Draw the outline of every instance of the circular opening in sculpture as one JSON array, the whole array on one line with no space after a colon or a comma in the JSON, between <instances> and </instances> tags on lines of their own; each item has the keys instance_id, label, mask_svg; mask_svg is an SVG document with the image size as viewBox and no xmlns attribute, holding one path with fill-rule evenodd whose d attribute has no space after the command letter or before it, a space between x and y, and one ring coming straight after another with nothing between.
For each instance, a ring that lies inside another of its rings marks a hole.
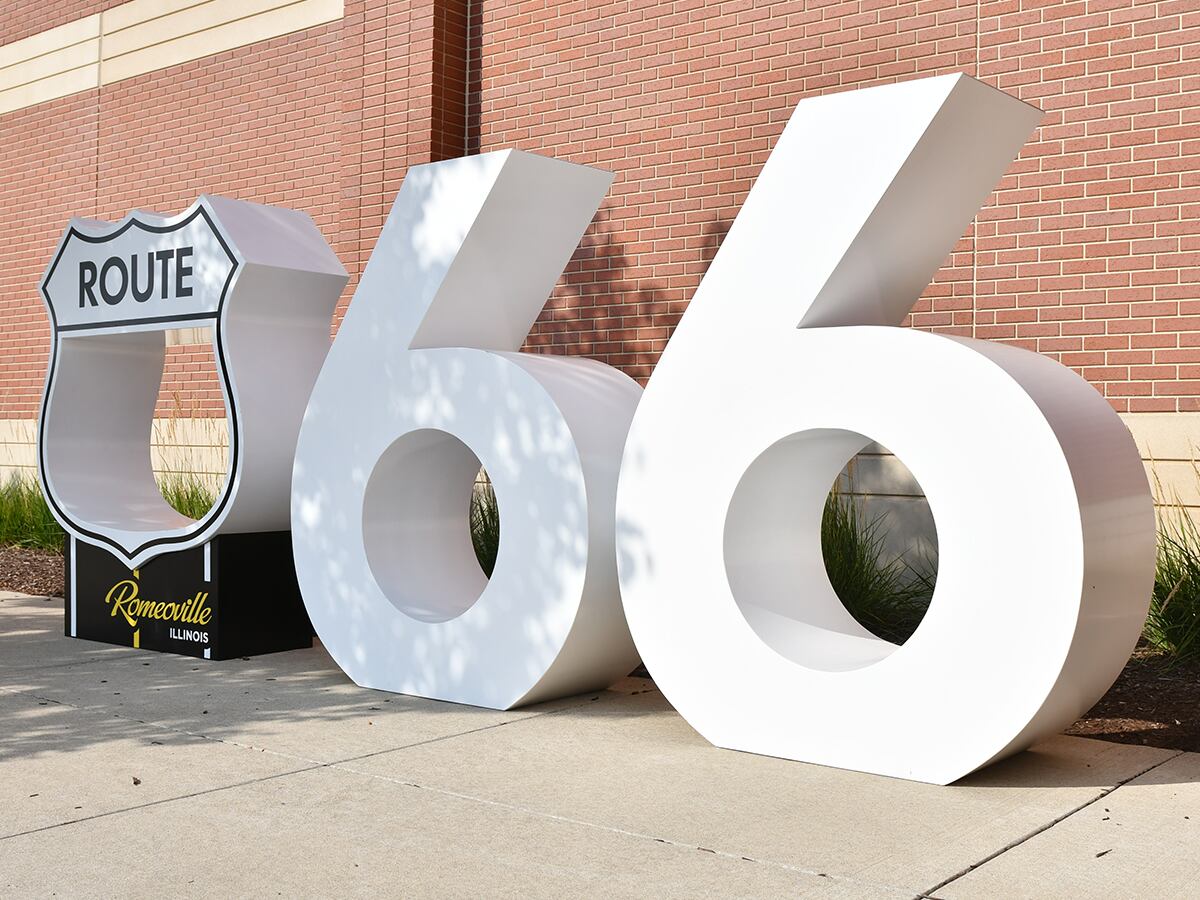
<instances>
[{"instance_id":1,"label":"circular opening in sculpture","mask_svg":"<svg viewBox=\"0 0 1200 900\"><path fill-rule=\"evenodd\" d=\"M894 653L918 627L932 599L937 571L937 539L933 515L914 476L898 458L860 433L834 429L803 431L775 443L754 461L741 478L727 513L724 537L725 566L733 596L750 627L769 646L798 665L826 671L847 671L871 665Z\"/></svg>"},{"instance_id":2,"label":"circular opening in sculpture","mask_svg":"<svg viewBox=\"0 0 1200 900\"><path fill-rule=\"evenodd\" d=\"M380 457L366 484L362 522L364 546L370 569L383 594L404 614L416 620L433 623L448 621L462 615L476 603L488 582L499 547L499 512L492 486L474 453L459 438L441 430L423 429L400 436Z\"/></svg>"},{"instance_id":3,"label":"circular opening in sculpture","mask_svg":"<svg viewBox=\"0 0 1200 900\"><path fill-rule=\"evenodd\" d=\"M224 402L220 401L216 410L209 398L220 393L211 325L164 331L166 352L150 435L151 463L160 495L174 511L193 521L203 518L210 510L223 490L228 477L229 431Z\"/></svg>"},{"instance_id":4,"label":"circular opening in sculpture","mask_svg":"<svg viewBox=\"0 0 1200 900\"><path fill-rule=\"evenodd\" d=\"M177 348L167 331L147 331L124 334L85 334L65 336L55 370L54 395L44 419L44 457L56 498L75 521L97 528L153 537L186 531L208 512L227 484L227 410L219 399L216 408L207 400L207 388L217 389L216 366L210 343ZM197 341L211 341L211 331L205 328ZM225 414L213 417L222 408Z\"/></svg>"}]
</instances>

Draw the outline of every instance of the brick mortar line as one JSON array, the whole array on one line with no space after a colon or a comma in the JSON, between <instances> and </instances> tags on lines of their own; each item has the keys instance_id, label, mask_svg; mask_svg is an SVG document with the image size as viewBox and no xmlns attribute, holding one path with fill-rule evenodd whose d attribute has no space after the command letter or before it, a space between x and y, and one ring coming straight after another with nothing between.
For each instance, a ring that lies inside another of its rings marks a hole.
<instances>
[{"instance_id":1,"label":"brick mortar line","mask_svg":"<svg viewBox=\"0 0 1200 900\"><path fill-rule=\"evenodd\" d=\"M954 874L948 878L921 893L921 897L933 898L937 891L973 872L1035 837L1048 831L1062 822L1110 795L1122 787L1175 759L1183 755L1186 751L1176 751L1170 756L1126 778L1103 790L1098 795L1011 842L989 855Z\"/></svg>"},{"instance_id":2,"label":"brick mortar line","mask_svg":"<svg viewBox=\"0 0 1200 900\"><path fill-rule=\"evenodd\" d=\"M471 113L471 41L473 0L466 0L465 5L464 77L464 107L463 156L470 155Z\"/></svg>"},{"instance_id":3,"label":"brick mortar line","mask_svg":"<svg viewBox=\"0 0 1200 900\"><path fill-rule=\"evenodd\" d=\"M93 217L100 219L101 194L100 190L101 180L101 135L103 128L103 92L102 75L104 44L103 14L97 38L97 51L95 97L93 108L94 122L93 160ZM165 373L166 359L164 355L164 375Z\"/></svg>"},{"instance_id":4,"label":"brick mortar line","mask_svg":"<svg viewBox=\"0 0 1200 900\"><path fill-rule=\"evenodd\" d=\"M109 57L103 55L103 37L107 34L111 36L146 23L138 22L124 28L108 32L101 31L101 50L100 63L117 60L130 55L168 43L202 33L212 28L230 24L242 23L249 19L298 5L306 0L285 0L278 5L257 12L240 14L234 18L218 22L213 25L200 26L191 31L185 32L161 39L152 43L141 45ZM322 25L329 22L309 25L295 31L258 40L252 43L262 43ZM138 77L161 71L169 66L154 69L149 72L127 77ZM187 10L175 10L156 17L158 19L166 18L175 13ZM127 79L122 78L117 80L101 84L101 88ZM230 50L239 50L254 44L243 44ZM197 60L184 60L171 66L197 61ZM198 59L204 59L219 54L209 54ZM223 50L217 53L224 53L229 50ZM146 22L155 21L149 18Z\"/></svg>"}]
</instances>

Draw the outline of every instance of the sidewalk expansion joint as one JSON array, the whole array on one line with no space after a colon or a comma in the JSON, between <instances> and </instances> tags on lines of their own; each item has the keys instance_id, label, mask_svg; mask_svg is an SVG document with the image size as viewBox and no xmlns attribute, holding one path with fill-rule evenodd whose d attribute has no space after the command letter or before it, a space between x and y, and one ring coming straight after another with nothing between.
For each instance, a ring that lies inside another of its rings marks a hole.
<instances>
[{"instance_id":1,"label":"sidewalk expansion joint","mask_svg":"<svg viewBox=\"0 0 1200 900\"><path fill-rule=\"evenodd\" d=\"M419 783L412 781L360 770L335 763L330 766L353 775L363 776L456 799L558 823L598 830L624 837L666 845L684 851L706 853L735 862L747 862L806 876L824 879L834 883L892 893L908 890L895 885L858 879L794 865L696 845L665 837L661 837L514 804ZM912 900L919 900L919 894L911 892ZM544 715L552 715L565 710L555 710Z\"/></svg>"},{"instance_id":2,"label":"sidewalk expansion joint","mask_svg":"<svg viewBox=\"0 0 1200 900\"><path fill-rule=\"evenodd\" d=\"M1097 795L1014 840L988 855L922 892L919 897L937 900L936 892L1021 845L1056 826L1060 823L1109 796L1118 789L1184 754L1184 751L1177 751L1171 755L1100 791Z\"/></svg>"},{"instance_id":3,"label":"sidewalk expansion joint","mask_svg":"<svg viewBox=\"0 0 1200 900\"><path fill-rule=\"evenodd\" d=\"M244 787L319 769L322 765L316 765L265 776L240 782L192 792L170 797L166 797L140 804L107 811L0 836L0 842L29 835L41 833L123 814L142 810Z\"/></svg>"}]
</instances>

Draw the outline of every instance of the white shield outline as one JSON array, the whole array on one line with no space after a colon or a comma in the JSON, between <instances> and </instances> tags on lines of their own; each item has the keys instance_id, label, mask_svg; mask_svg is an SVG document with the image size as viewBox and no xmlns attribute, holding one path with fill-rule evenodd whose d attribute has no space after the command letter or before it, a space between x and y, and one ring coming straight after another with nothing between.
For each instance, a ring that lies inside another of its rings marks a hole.
<instances>
[{"instance_id":1,"label":"white shield outline","mask_svg":"<svg viewBox=\"0 0 1200 900\"><path fill-rule=\"evenodd\" d=\"M38 423L38 472L46 499L55 518L73 538L105 548L133 569L161 553L199 546L214 537L230 517L242 486L245 456L245 411L239 399L237 367L229 350L229 313L237 296L239 306L251 307L263 291L261 279L255 280L255 289L238 292L253 262L234 236L238 231L256 244L263 270L310 276L299 285L280 276L273 303L296 294L308 325L323 320L325 329L348 275L306 213L204 195L177 216L164 217L136 210L115 223L73 218L60 240L39 285L51 324L51 347ZM206 323L212 324L214 360L226 409L230 447L225 481L211 509L201 518L182 527L140 531L90 521L71 509L70 497L57 487L46 437L54 412L65 341L76 335L138 333ZM104 321L91 325L60 326L49 282L69 245L76 240L103 246L134 228L154 235L180 231L198 220L203 221L230 263L215 309L177 315ZM298 346L283 338L265 351L279 358L277 390L281 407L296 408L296 428L309 388L325 356L314 359L306 346L306 358L297 357ZM240 526L231 530L286 530L286 517L275 523L270 513L255 513L264 506L260 492L242 503ZM280 457L294 449L294 444L278 446L259 440L260 456ZM235 225L223 222L223 214L237 220ZM290 457L277 463L290 468ZM287 496L281 496L281 507L286 510Z\"/></svg>"}]
</instances>

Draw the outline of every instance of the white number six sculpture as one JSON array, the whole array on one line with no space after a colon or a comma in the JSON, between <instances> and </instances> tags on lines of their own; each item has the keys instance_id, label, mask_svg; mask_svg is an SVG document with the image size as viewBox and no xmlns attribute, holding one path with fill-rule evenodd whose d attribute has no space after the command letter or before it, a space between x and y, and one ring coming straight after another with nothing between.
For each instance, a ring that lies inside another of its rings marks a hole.
<instances>
[{"instance_id":1,"label":"white number six sculpture","mask_svg":"<svg viewBox=\"0 0 1200 900\"><path fill-rule=\"evenodd\" d=\"M1067 725L1105 692L1129 656L1145 616L1154 566L1154 521L1147 480L1130 434L1102 397L1071 371L1044 357L1008 346L889 327L900 323L1039 119L1040 112L965 76L949 76L800 102L652 376L631 428L621 472L617 516L620 581L627 617L638 648L664 694L700 733L719 746L945 784ZM940 564L934 601L915 635L899 649L858 627L832 591L822 563L820 524L825 497L840 468L872 438L904 459L925 489L939 530Z\"/></svg>"},{"instance_id":2,"label":"white number six sculpture","mask_svg":"<svg viewBox=\"0 0 1200 900\"><path fill-rule=\"evenodd\" d=\"M608 685L638 662L620 606L613 544L616 483L624 439L641 391L626 375L594 361L516 353L607 190L611 174L511 150L414 167L408 172L314 390L297 446L293 480L292 521L297 571L306 606L323 644L355 682L371 687L501 709ZM471 490L481 461L492 479L504 525L490 582L475 559L467 522Z\"/></svg>"}]
</instances>

